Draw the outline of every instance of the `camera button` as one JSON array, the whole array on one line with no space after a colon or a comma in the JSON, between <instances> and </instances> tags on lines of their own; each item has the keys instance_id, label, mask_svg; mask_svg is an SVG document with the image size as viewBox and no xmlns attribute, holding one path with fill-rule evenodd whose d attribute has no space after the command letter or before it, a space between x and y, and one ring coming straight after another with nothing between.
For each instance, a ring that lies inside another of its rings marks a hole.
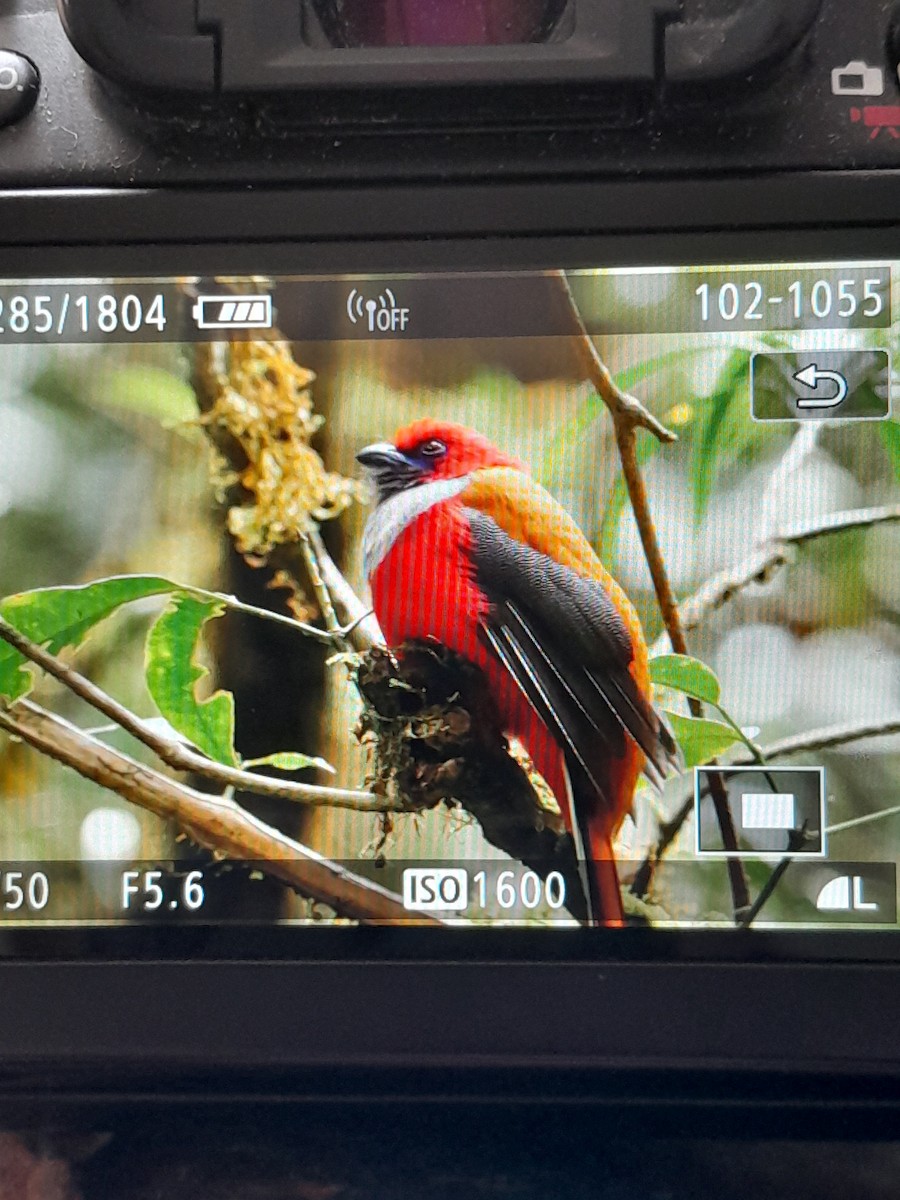
<instances>
[{"instance_id":1,"label":"camera button","mask_svg":"<svg viewBox=\"0 0 900 1200\"><path fill-rule=\"evenodd\" d=\"M801 858L823 858L826 853L825 827L826 813L825 773L823 767L743 766L700 766L695 768L696 854L701 858L705 855L727 858L779 859L785 855ZM727 845L715 799L716 787L725 798L733 823L733 845Z\"/></svg>"},{"instance_id":2,"label":"camera button","mask_svg":"<svg viewBox=\"0 0 900 1200\"><path fill-rule=\"evenodd\" d=\"M0 49L0 129L11 125L25 117L34 107L39 93L40 77L37 69L31 61L22 55L5 49Z\"/></svg>"},{"instance_id":3,"label":"camera button","mask_svg":"<svg viewBox=\"0 0 900 1200\"><path fill-rule=\"evenodd\" d=\"M755 352L751 359L751 409L753 418L758 421L837 420L888 420L891 413L891 360L888 350L846 349Z\"/></svg>"}]
</instances>

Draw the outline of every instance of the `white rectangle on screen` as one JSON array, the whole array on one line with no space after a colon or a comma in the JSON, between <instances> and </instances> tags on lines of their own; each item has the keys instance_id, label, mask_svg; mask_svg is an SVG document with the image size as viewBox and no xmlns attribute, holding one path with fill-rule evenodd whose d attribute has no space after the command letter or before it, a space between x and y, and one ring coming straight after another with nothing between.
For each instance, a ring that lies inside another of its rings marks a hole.
<instances>
[{"instance_id":1,"label":"white rectangle on screen","mask_svg":"<svg viewBox=\"0 0 900 1200\"><path fill-rule=\"evenodd\" d=\"M462 912L468 907L468 873L466 869L429 867L425 868L408 868L403 871L403 905L409 911L429 912L433 911Z\"/></svg>"},{"instance_id":2,"label":"white rectangle on screen","mask_svg":"<svg viewBox=\"0 0 900 1200\"><path fill-rule=\"evenodd\" d=\"M791 830L796 828L796 807L794 794L764 793L746 793L741 796L741 825L744 830Z\"/></svg>"}]
</instances>

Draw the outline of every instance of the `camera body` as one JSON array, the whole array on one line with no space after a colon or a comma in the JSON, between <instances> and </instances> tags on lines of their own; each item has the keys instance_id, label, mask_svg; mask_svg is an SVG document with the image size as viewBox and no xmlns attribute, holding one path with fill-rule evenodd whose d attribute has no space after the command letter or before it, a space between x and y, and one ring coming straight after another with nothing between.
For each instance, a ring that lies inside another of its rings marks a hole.
<instances>
[{"instance_id":1,"label":"camera body","mask_svg":"<svg viewBox=\"0 0 900 1200\"><path fill-rule=\"evenodd\" d=\"M571 36L524 46L331 48L312 4L208 5L194 13L179 5L62 4L60 9L37 0L8 7L1 17L3 46L32 60L43 81L36 114L4 128L4 187L229 186L238 167L246 184L343 181L570 179L653 176L725 176L736 173L891 169L894 159L891 113L898 96L892 5L869 0L852 13L812 0L797 4L593 3L570 8ZM386 156L372 144L375 129L390 149Z\"/></svg>"},{"instance_id":2,"label":"camera body","mask_svg":"<svg viewBox=\"0 0 900 1200\"><path fill-rule=\"evenodd\" d=\"M0 88L15 94L0 112L0 273L1 277L228 276L532 271L581 268L886 258L894 251L900 193L900 97L895 4L880 0L708 0L569 0L489 44L484 24L439 44L396 45L350 6L295 0L174 0L0 0ZM746 1103L809 1099L828 1077L845 1096L880 1097L900 1070L900 1041L890 1020L900 985L896 931L628 931L621 941L570 928L547 937L516 929L462 930L328 929L300 948L280 931L223 936L182 929L82 932L70 942L42 929L27 946L10 941L0 969L0 1082L6 1090L93 1086L101 1093L207 1085L210 1079L293 1094L404 1090L415 1076L434 1094L548 1096L565 1089L584 1098L648 1104L714 1102L724 1079Z\"/></svg>"}]
</instances>

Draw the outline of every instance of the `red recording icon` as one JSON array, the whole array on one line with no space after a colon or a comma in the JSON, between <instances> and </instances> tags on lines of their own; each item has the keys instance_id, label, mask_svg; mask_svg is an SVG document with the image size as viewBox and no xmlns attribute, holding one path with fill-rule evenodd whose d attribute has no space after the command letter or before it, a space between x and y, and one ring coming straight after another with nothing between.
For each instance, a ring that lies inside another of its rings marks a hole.
<instances>
[{"instance_id":1,"label":"red recording icon","mask_svg":"<svg viewBox=\"0 0 900 1200\"><path fill-rule=\"evenodd\" d=\"M863 108L852 107L849 114L853 123L862 123L866 128L871 129L870 140L876 139L882 131L886 131L891 138L900 139L900 106L884 106L876 105Z\"/></svg>"}]
</instances>

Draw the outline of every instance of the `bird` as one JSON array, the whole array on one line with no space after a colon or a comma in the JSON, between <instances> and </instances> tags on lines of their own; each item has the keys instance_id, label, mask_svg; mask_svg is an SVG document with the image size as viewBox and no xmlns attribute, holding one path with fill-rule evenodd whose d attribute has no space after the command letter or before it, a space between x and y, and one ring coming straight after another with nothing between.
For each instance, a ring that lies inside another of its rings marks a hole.
<instances>
[{"instance_id":1,"label":"bird","mask_svg":"<svg viewBox=\"0 0 900 1200\"><path fill-rule=\"evenodd\" d=\"M425 417L399 430L392 441L368 445L355 456L375 486L375 502L363 532L362 553L374 610L389 648L433 638L483 671L505 735L516 738L555 797L576 849L590 924L618 927L625 923L612 840L629 810L642 772L657 789L677 766L680 753L671 732L652 702L647 645L638 614L622 587L612 577L571 515L530 474L526 466L473 428Z\"/></svg>"}]
</instances>

